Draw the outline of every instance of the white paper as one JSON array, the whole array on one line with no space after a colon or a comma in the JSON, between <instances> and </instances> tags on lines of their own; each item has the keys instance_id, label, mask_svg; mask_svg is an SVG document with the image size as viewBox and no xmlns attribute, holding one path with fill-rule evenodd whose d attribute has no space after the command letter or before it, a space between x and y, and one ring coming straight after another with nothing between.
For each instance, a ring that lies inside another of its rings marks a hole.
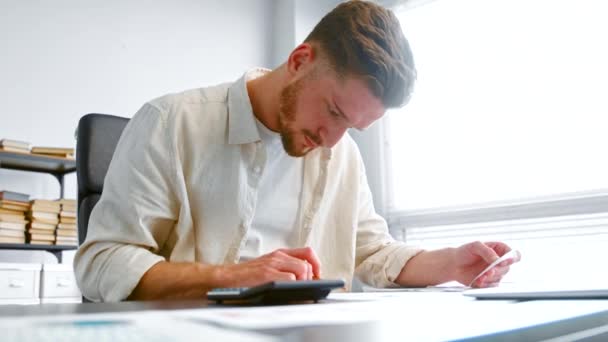
<instances>
[{"instance_id":1,"label":"white paper","mask_svg":"<svg viewBox=\"0 0 608 342\"><path fill-rule=\"evenodd\" d=\"M454 286L432 286L412 288L405 287L391 288L376 288L372 287L364 286L362 288L364 292L462 292L470 288L462 285L456 285Z\"/></svg>"},{"instance_id":2,"label":"white paper","mask_svg":"<svg viewBox=\"0 0 608 342\"><path fill-rule=\"evenodd\" d=\"M173 311L148 311L144 312L135 312L103 314L69 315L14 318L0 318L0 331L2 331L2 341L18 342L23 341L50 342L63 341L67 342L100 341L116 342L125 341L131 342L142 341L148 342L183 341L195 341L200 340L213 341L250 342L278 342L277 338L252 332L223 329L211 325L197 324L172 315Z\"/></svg>"},{"instance_id":3,"label":"white paper","mask_svg":"<svg viewBox=\"0 0 608 342\"><path fill-rule=\"evenodd\" d=\"M265 332L265 330L284 331L289 337L288 341L335 340L354 342L359 341L374 341L374 342L403 340L422 341L442 341L467 338L512 330L601 311L608 310L608 301L559 301L551 302L541 301L530 304L505 300L494 301L488 300L481 301L466 297L459 293L381 292L379 293L361 293L330 295L331 299L340 301L315 304L192 310L181 311L177 314L184 319L203 324L210 324L229 329L249 330Z\"/></svg>"}]
</instances>

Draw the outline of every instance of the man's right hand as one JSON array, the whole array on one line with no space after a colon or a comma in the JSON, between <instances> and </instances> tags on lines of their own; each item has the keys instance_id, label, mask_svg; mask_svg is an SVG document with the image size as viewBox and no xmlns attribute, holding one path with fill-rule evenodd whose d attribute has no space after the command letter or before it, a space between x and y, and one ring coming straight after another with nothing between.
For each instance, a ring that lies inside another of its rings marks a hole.
<instances>
[{"instance_id":1,"label":"man's right hand","mask_svg":"<svg viewBox=\"0 0 608 342\"><path fill-rule=\"evenodd\" d=\"M249 287L259 285L267 282L279 280L311 280L320 278L320 262L316 254L313 249L309 247L304 248L290 249L279 249L252 260L237 264L216 266L215 274L218 285L222 287Z\"/></svg>"},{"instance_id":2,"label":"man's right hand","mask_svg":"<svg viewBox=\"0 0 608 342\"><path fill-rule=\"evenodd\" d=\"M293 249L280 249L246 262L230 265L213 265L194 262L160 262L152 266L142 277L128 299L133 300L188 299L198 299L203 298L209 289L221 287L250 287L277 280L309 280L320 277L320 261L311 247Z\"/></svg>"}]
</instances>

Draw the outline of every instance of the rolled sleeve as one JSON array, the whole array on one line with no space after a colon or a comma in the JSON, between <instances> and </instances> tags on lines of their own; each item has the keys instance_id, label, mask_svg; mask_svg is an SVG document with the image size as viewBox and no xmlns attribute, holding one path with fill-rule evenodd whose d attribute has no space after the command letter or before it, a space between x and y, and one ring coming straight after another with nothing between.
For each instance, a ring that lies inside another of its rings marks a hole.
<instances>
[{"instance_id":1,"label":"rolled sleeve","mask_svg":"<svg viewBox=\"0 0 608 342\"><path fill-rule=\"evenodd\" d=\"M99 283L100 293L104 294L103 300L110 302L121 301L128 297L137 285L146 271L158 262L164 261L164 258L141 248L130 245L123 245L116 248L112 251L110 256L105 264L105 268L99 274ZM127 271L120 272L120 281L116 281L117 274L113 273L118 269L123 269Z\"/></svg>"},{"instance_id":2,"label":"rolled sleeve","mask_svg":"<svg viewBox=\"0 0 608 342\"><path fill-rule=\"evenodd\" d=\"M174 227L179 210L179 200L175 194L174 181L175 168L174 149L167 123L161 112L154 106L147 104L130 120L119 141L105 179L103 192L90 217L86 241L79 249L74 260L77 281L84 296L92 301L118 301L126 299L137 285L146 271L155 264L166 259L158 253Z\"/></svg>"},{"instance_id":3,"label":"rolled sleeve","mask_svg":"<svg viewBox=\"0 0 608 342\"><path fill-rule=\"evenodd\" d=\"M412 246L407 246L404 242L396 241L389 233L387 223L382 217L375 212L372 196L366 177L365 170L361 160L360 167L361 173L359 187L359 206L356 245L356 263L355 273L361 281L375 287L392 287L397 286L395 281L408 260L420 253L423 249Z\"/></svg>"}]
</instances>

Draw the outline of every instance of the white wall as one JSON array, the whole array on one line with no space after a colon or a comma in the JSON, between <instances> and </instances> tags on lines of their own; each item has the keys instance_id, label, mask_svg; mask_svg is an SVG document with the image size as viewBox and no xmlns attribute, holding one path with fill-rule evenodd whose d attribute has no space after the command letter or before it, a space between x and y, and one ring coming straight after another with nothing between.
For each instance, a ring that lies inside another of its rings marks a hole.
<instances>
[{"instance_id":1,"label":"white wall","mask_svg":"<svg viewBox=\"0 0 608 342\"><path fill-rule=\"evenodd\" d=\"M35 145L56 146L75 146L74 130L80 117L89 112L109 113L129 117L146 101L166 93L232 80L251 66L275 67L283 63L293 48L302 42L318 21L341 0L235 0L121 1L117 0L99 1L56 0L51 2L28 0L1 0L0 5L0 88L0 138L9 138L28 141ZM60 187L53 176L0 169L0 188L28 193L37 198L56 198ZM356 137L368 166L370 182L377 203L381 204L379 161L372 158L378 155L376 129ZM74 174L66 177L66 198L76 198L76 178Z\"/></svg>"},{"instance_id":2,"label":"white wall","mask_svg":"<svg viewBox=\"0 0 608 342\"><path fill-rule=\"evenodd\" d=\"M313 1L307 0L275 0L275 20L273 34L273 39L272 62L271 66L275 67L284 63L292 49L303 41L321 18L338 4L341 0L317 0Z\"/></svg>"},{"instance_id":3,"label":"white wall","mask_svg":"<svg viewBox=\"0 0 608 342\"><path fill-rule=\"evenodd\" d=\"M322 17L343 1L339 0L317 0L313 1L305 0L296 0L294 8L296 15L295 38L298 44L302 42Z\"/></svg>"},{"instance_id":4,"label":"white wall","mask_svg":"<svg viewBox=\"0 0 608 342\"><path fill-rule=\"evenodd\" d=\"M272 47L271 63L270 67L275 68L282 64L287 58L287 57L296 44L295 39L295 0L275 0L274 13L274 25L272 33L273 46Z\"/></svg>"},{"instance_id":5,"label":"white wall","mask_svg":"<svg viewBox=\"0 0 608 342\"><path fill-rule=\"evenodd\" d=\"M95 112L131 117L144 102L164 94L236 79L247 69L253 66L275 67L283 63L292 49L304 39L321 18L338 4L341 0L179 0L169 1L153 0L107 1L77 0L1 0L0 8L0 137L28 141L37 146L75 146L74 133L79 118L86 113ZM59 186L53 176L0 169L0 189L25 192L36 198L56 198L59 194ZM74 173L66 177L66 198L77 198L76 178ZM360 141L365 154L367 141L364 136Z\"/></svg>"},{"instance_id":6,"label":"white wall","mask_svg":"<svg viewBox=\"0 0 608 342\"><path fill-rule=\"evenodd\" d=\"M0 137L28 141L37 146L74 146L74 130L80 117L89 112L107 113L129 117L146 101L164 94L236 79L248 68L254 66L269 66L271 62L274 1L270 0L178 0L170 1L116 0L94 1L63 0L45 1L23 0L1 0L0 8ZM60 187L51 176L0 169L0 189L22 191L39 198L56 198ZM66 197L76 198L76 177L72 175L66 179Z\"/></svg>"}]
</instances>

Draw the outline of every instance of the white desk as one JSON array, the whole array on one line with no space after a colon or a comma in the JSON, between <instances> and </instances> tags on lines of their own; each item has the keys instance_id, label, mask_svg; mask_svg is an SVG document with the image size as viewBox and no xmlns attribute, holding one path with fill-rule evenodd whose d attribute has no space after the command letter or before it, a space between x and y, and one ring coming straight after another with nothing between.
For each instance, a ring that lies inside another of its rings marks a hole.
<instances>
[{"instance_id":1,"label":"white desk","mask_svg":"<svg viewBox=\"0 0 608 342\"><path fill-rule=\"evenodd\" d=\"M26 336L44 335L42 330L50 327L57 333L57 322L67 322L68 330L75 334L91 332L93 328L105 328L104 324L99 325L100 320L119 321L122 325L107 326L119 329L130 328L129 334L155 336L165 340L187 340L290 341L440 341L466 340L475 341L543 341L562 336L564 342L580 339L582 335L573 335L582 331L595 332L597 340L608 340L608 300L571 300L518 302L514 301L480 301L454 293L381 292L369 293L331 294L329 300L316 304L305 304L257 307L223 307L202 302L87 304L80 304L78 311L75 304L64 304L73 308L62 312L97 312L90 314L53 314L48 306L30 307L18 317L9 314L6 308L0 307L0 330L3 334L20 331L26 331L15 340L25 340ZM62 310L60 305L55 305L55 311ZM69 322L79 321L77 326Z\"/></svg>"}]
</instances>

